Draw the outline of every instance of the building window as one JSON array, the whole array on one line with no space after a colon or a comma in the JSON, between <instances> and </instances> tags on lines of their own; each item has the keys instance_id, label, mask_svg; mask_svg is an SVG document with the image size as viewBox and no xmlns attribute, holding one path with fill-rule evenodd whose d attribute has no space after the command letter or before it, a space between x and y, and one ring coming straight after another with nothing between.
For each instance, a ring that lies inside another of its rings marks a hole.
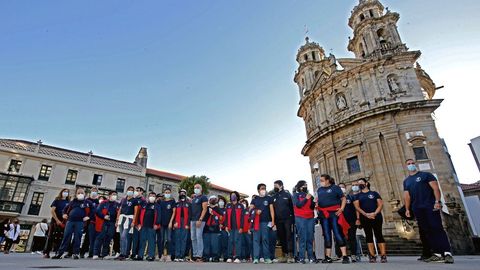
<instances>
[{"instance_id":1,"label":"building window","mask_svg":"<svg viewBox=\"0 0 480 270\"><path fill-rule=\"evenodd\" d=\"M416 161L417 160L428 160L428 156L425 147L413 147L413 149Z\"/></svg>"},{"instance_id":2,"label":"building window","mask_svg":"<svg viewBox=\"0 0 480 270\"><path fill-rule=\"evenodd\" d=\"M125 185L125 179L118 178L116 184L116 192L121 193L125 192L124 191Z\"/></svg>"},{"instance_id":3,"label":"building window","mask_svg":"<svg viewBox=\"0 0 480 270\"><path fill-rule=\"evenodd\" d=\"M304 56L304 60L307 61L308 59L308 55L306 53Z\"/></svg>"},{"instance_id":4,"label":"building window","mask_svg":"<svg viewBox=\"0 0 480 270\"><path fill-rule=\"evenodd\" d=\"M167 188L171 190L172 190L172 185L168 184L162 184L162 194Z\"/></svg>"},{"instance_id":5,"label":"building window","mask_svg":"<svg viewBox=\"0 0 480 270\"><path fill-rule=\"evenodd\" d=\"M14 160L12 159L9 166L8 171L8 172L12 172L17 173L19 172L22 164L22 161L18 160Z\"/></svg>"},{"instance_id":6,"label":"building window","mask_svg":"<svg viewBox=\"0 0 480 270\"><path fill-rule=\"evenodd\" d=\"M100 186L102 182L103 178L103 175L98 174L94 174L93 180L92 183L93 185Z\"/></svg>"},{"instance_id":7,"label":"building window","mask_svg":"<svg viewBox=\"0 0 480 270\"><path fill-rule=\"evenodd\" d=\"M42 165L38 178L38 180L48 181L51 174L52 168L52 166L44 165Z\"/></svg>"},{"instance_id":8,"label":"building window","mask_svg":"<svg viewBox=\"0 0 480 270\"><path fill-rule=\"evenodd\" d=\"M370 17L372 17L373 19L374 15L373 10L370 9L369 11Z\"/></svg>"},{"instance_id":9,"label":"building window","mask_svg":"<svg viewBox=\"0 0 480 270\"><path fill-rule=\"evenodd\" d=\"M148 189L149 192L154 192L154 190L155 186L153 184L149 184Z\"/></svg>"},{"instance_id":10,"label":"building window","mask_svg":"<svg viewBox=\"0 0 480 270\"><path fill-rule=\"evenodd\" d=\"M361 172L361 170L359 160L357 156L353 156L355 157L348 158L347 161L347 165L349 174L353 174Z\"/></svg>"},{"instance_id":11,"label":"building window","mask_svg":"<svg viewBox=\"0 0 480 270\"><path fill-rule=\"evenodd\" d=\"M32 198L28 212L28 215L37 215L38 217L44 197L44 193L36 192L34 192L32 196Z\"/></svg>"},{"instance_id":12,"label":"building window","mask_svg":"<svg viewBox=\"0 0 480 270\"><path fill-rule=\"evenodd\" d=\"M360 16L360 21L366 20L365 19L365 17L362 13Z\"/></svg>"},{"instance_id":13,"label":"building window","mask_svg":"<svg viewBox=\"0 0 480 270\"><path fill-rule=\"evenodd\" d=\"M78 171L74 170L68 170L66 178L65 183L68 184L74 185L76 181L78 173Z\"/></svg>"},{"instance_id":14,"label":"building window","mask_svg":"<svg viewBox=\"0 0 480 270\"><path fill-rule=\"evenodd\" d=\"M315 52L312 51L312 58L315 62L316 59Z\"/></svg>"}]
</instances>

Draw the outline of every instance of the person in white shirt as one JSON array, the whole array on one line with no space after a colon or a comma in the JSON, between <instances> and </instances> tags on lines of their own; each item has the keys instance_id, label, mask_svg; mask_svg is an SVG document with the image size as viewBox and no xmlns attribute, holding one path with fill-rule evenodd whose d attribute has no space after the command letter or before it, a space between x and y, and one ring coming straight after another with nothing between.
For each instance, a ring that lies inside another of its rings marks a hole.
<instances>
[{"instance_id":1,"label":"person in white shirt","mask_svg":"<svg viewBox=\"0 0 480 270\"><path fill-rule=\"evenodd\" d=\"M44 219L43 220L35 225L34 230L34 236L33 238L31 250L32 254L36 253L41 255L45 245L46 241L46 237L48 229L47 221L48 220Z\"/></svg>"},{"instance_id":2,"label":"person in white shirt","mask_svg":"<svg viewBox=\"0 0 480 270\"><path fill-rule=\"evenodd\" d=\"M9 224L7 233L6 234L6 243L4 249L4 254L9 254L13 244L15 244L19 243L20 237L20 227L18 219L16 219L16 218L11 221L13 222Z\"/></svg>"}]
</instances>

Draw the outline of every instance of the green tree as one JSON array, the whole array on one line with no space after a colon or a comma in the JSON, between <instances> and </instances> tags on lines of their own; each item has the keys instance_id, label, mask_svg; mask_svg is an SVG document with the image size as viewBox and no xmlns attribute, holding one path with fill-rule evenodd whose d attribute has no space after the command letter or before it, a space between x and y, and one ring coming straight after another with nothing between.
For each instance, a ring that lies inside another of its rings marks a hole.
<instances>
[{"instance_id":1,"label":"green tree","mask_svg":"<svg viewBox=\"0 0 480 270\"><path fill-rule=\"evenodd\" d=\"M194 185L199 184L202 186L203 194L207 195L208 194L211 187L210 184L210 179L206 176L197 176L193 175L182 180L180 184L180 189L185 189L187 192L187 196L194 194Z\"/></svg>"}]
</instances>

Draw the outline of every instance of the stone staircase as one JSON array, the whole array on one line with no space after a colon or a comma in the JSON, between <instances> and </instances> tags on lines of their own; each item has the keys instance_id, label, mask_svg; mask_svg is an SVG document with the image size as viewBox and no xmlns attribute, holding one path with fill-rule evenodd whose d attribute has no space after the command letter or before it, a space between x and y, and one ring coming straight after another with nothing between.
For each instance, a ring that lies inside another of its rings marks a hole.
<instances>
[{"instance_id":1,"label":"stone staircase","mask_svg":"<svg viewBox=\"0 0 480 270\"><path fill-rule=\"evenodd\" d=\"M422 247L420 243L416 241L412 240L408 240L397 236L392 236L388 235L390 236L385 236L385 239L387 247L387 252L388 256L420 256L422 253ZM363 239L362 244L362 249L364 254L368 253L366 242Z\"/></svg>"}]
</instances>

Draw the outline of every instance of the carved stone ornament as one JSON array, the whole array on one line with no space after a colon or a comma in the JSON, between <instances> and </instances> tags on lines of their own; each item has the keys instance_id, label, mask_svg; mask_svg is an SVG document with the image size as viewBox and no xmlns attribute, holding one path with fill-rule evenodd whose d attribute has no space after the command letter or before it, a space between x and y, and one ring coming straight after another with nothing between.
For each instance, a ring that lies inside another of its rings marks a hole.
<instances>
[{"instance_id":1,"label":"carved stone ornament","mask_svg":"<svg viewBox=\"0 0 480 270\"><path fill-rule=\"evenodd\" d=\"M336 105L338 110L344 110L348 107L346 99L344 94L340 93L336 95Z\"/></svg>"},{"instance_id":2,"label":"carved stone ornament","mask_svg":"<svg viewBox=\"0 0 480 270\"><path fill-rule=\"evenodd\" d=\"M343 79L341 84L342 84L343 87L347 87L348 85L348 79Z\"/></svg>"},{"instance_id":3,"label":"carved stone ornament","mask_svg":"<svg viewBox=\"0 0 480 270\"><path fill-rule=\"evenodd\" d=\"M378 69L379 73L382 73L380 74L384 73L385 70L383 66L379 66Z\"/></svg>"}]
</instances>

